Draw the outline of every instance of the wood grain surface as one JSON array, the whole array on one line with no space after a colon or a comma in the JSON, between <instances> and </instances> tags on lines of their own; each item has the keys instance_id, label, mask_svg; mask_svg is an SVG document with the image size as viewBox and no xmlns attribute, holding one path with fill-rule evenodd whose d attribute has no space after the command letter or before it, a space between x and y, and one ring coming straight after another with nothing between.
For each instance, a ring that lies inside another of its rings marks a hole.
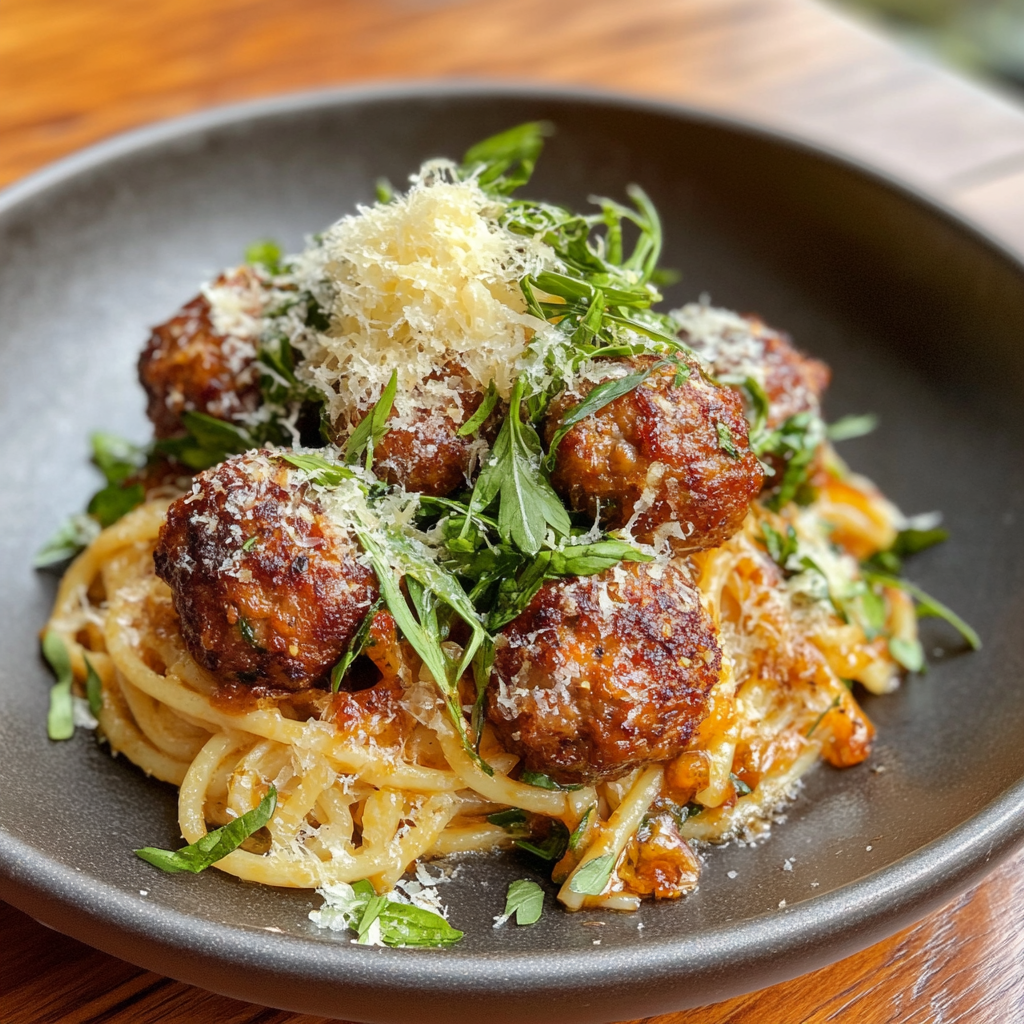
<instances>
[{"instance_id":1,"label":"wood grain surface","mask_svg":"<svg viewBox=\"0 0 1024 1024\"><path fill-rule=\"evenodd\" d=\"M813 0L390 0L292 0L4 0L0 7L0 185L115 132L210 105L288 91L356 81L451 76L579 84L691 102L758 119L820 142L895 173L958 208L1024 253L1024 114L1012 103L915 58ZM645 1024L978 1024L1024 1022L1024 857L1004 865L984 883L920 924L856 956L796 980L721 1004L648 1019ZM196 1021L247 1024L311 1024L323 1020L234 1001L146 972L48 930L11 907L0 904L0 931L6 956L0 976L0 1024L140 1024Z\"/></svg>"}]
</instances>

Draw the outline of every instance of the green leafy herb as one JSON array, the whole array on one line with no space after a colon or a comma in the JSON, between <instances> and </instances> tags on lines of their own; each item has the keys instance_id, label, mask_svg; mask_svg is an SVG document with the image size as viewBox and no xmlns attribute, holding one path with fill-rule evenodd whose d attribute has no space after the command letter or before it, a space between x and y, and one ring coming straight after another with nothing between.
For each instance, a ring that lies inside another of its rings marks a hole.
<instances>
[{"instance_id":1,"label":"green leafy herb","mask_svg":"<svg viewBox=\"0 0 1024 1024\"><path fill-rule=\"evenodd\" d=\"M224 461L229 456L247 451L257 446L253 437L241 427L196 411L187 411L182 414L182 422L186 430L185 437L166 439L154 442L152 448L155 453L169 456L192 470L200 471Z\"/></svg>"},{"instance_id":2,"label":"green leafy herb","mask_svg":"<svg viewBox=\"0 0 1024 1024\"><path fill-rule=\"evenodd\" d=\"M520 774L520 781L525 784L548 790L567 791L576 791L583 787L578 784L561 784L544 773L536 772L525 770Z\"/></svg>"},{"instance_id":3,"label":"green leafy herb","mask_svg":"<svg viewBox=\"0 0 1024 1024\"><path fill-rule=\"evenodd\" d=\"M61 636L53 630L47 630L42 641L42 649L44 656L56 677L56 682L51 686L47 722L47 731L50 740L65 740L71 738L74 732L72 690L73 676L69 652L65 643Z\"/></svg>"},{"instance_id":4,"label":"green leafy herb","mask_svg":"<svg viewBox=\"0 0 1024 1024\"><path fill-rule=\"evenodd\" d=\"M740 453L730 427L724 422L720 421L716 421L715 425L720 449L728 456L734 459L740 459Z\"/></svg>"},{"instance_id":5,"label":"green leafy herb","mask_svg":"<svg viewBox=\"0 0 1024 1024\"><path fill-rule=\"evenodd\" d=\"M568 843L569 850L575 852L587 830L590 821L596 809L592 804L585 812L579 823L570 835Z\"/></svg>"},{"instance_id":6,"label":"green leafy herb","mask_svg":"<svg viewBox=\"0 0 1024 1024\"><path fill-rule=\"evenodd\" d=\"M528 182L533 172L536 162L543 148L544 138L553 134L553 126L546 122L528 122L494 135L472 146L464 155L461 170L463 178L473 177L484 191L495 196L506 196Z\"/></svg>"},{"instance_id":7,"label":"green leafy herb","mask_svg":"<svg viewBox=\"0 0 1024 1024\"><path fill-rule=\"evenodd\" d=\"M104 528L112 525L143 502L145 498L145 490L141 484L134 484L126 487L121 484L110 484L93 495L87 506L87 513L91 516Z\"/></svg>"},{"instance_id":8,"label":"green leafy herb","mask_svg":"<svg viewBox=\"0 0 1024 1024\"><path fill-rule=\"evenodd\" d=\"M523 879L511 882L508 887L504 914L506 918L514 916L518 925L523 926L535 924L540 918L543 912L544 893L539 884L535 881Z\"/></svg>"},{"instance_id":9,"label":"green leafy herb","mask_svg":"<svg viewBox=\"0 0 1024 1024\"><path fill-rule=\"evenodd\" d=\"M820 713L805 734L806 738L810 738L828 714L837 707L839 706L841 698L837 695L824 711Z\"/></svg>"},{"instance_id":10,"label":"green leafy herb","mask_svg":"<svg viewBox=\"0 0 1024 1024\"><path fill-rule=\"evenodd\" d=\"M524 810L517 808L509 808L509 809L488 815L488 822L511 832L521 831L526 825L528 820Z\"/></svg>"},{"instance_id":11,"label":"green leafy herb","mask_svg":"<svg viewBox=\"0 0 1024 1024\"><path fill-rule=\"evenodd\" d=\"M499 433L490 456L482 468L473 491L464 528L464 535L475 512L483 512L496 497L499 501L497 520L499 534L504 541L512 543L526 555L536 555L544 542L548 525L562 536L569 536L571 525L568 514L541 467L541 445L533 424L521 420L521 408L524 386L520 378L513 387L509 411Z\"/></svg>"},{"instance_id":12,"label":"green leafy herb","mask_svg":"<svg viewBox=\"0 0 1024 1024\"><path fill-rule=\"evenodd\" d=\"M372 468L374 447L380 443L388 428L387 421L392 409L397 390L397 370L394 370L380 397L368 414L361 420L347 441L344 451L345 462L352 465L365 452L365 464L368 471Z\"/></svg>"},{"instance_id":13,"label":"green leafy herb","mask_svg":"<svg viewBox=\"0 0 1024 1024\"><path fill-rule=\"evenodd\" d=\"M899 532L890 548L874 555L865 563L871 568L896 575L902 571L903 559L947 540L949 536L948 531L940 527L919 528L911 526Z\"/></svg>"},{"instance_id":14,"label":"green leafy herb","mask_svg":"<svg viewBox=\"0 0 1024 1024\"><path fill-rule=\"evenodd\" d=\"M147 458L146 450L122 438L107 432L93 432L90 437L93 461L103 474L108 484L119 484L145 465Z\"/></svg>"},{"instance_id":15,"label":"green leafy herb","mask_svg":"<svg viewBox=\"0 0 1024 1024\"><path fill-rule=\"evenodd\" d=\"M34 568L45 568L62 564L79 553L98 535L100 527L96 519L84 514L77 514L68 518L34 556L33 562Z\"/></svg>"},{"instance_id":16,"label":"green leafy herb","mask_svg":"<svg viewBox=\"0 0 1024 1024\"><path fill-rule=\"evenodd\" d=\"M563 823L557 820L552 820L549 833L541 839L517 839L515 844L518 848L541 858L546 861L558 861L565 854L570 836L568 830Z\"/></svg>"},{"instance_id":17,"label":"green leafy herb","mask_svg":"<svg viewBox=\"0 0 1024 1024\"><path fill-rule=\"evenodd\" d=\"M926 593L919 587L907 580L888 574L865 568L864 577L868 582L903 590L912 596L917 603L916 610L918 617L936 617L945 621L955 628L973 649L980 649L982 645L978 633L952 610Z\"/></svg>"},{"instance_id":18,"label":"green leafy herb","mask_svg":"<svg viewBox=\"0 0 1024 1024\"><path fill-rule=\"evenodd\" d=\"M194 843L175 851L147 847L135 850L136 855L142 859L168 873L184 872L199 873L225 857L240 846L244 841L268 823L274 813L277 803L277 790L271 785L259 805L226 825L209 832Z\"/></svg>"},{"instance_id":19,"label":"green leafy herb","mask_svg":"<svg viewBox=\"0 0 1024 1024\"><path fill-rule=\"evenodd\" d=\"M245 262L251 265L263 265L270 274L278 274L281 269L280 263L282 255L281 246L273 240L265 239L250 244L245 251Z\"/></svg>"},{"instance_id":20,"label":"green leafy herb","mask_svg":"<svg viewBox=\"0 0 1024 1024\"><path fill-rule=\"evenodd\" d=\"M789 560L797 553L798 541L793 525L788 525L785 537L765 521L762 525L762 535L769 555L780 568L787 569Z\"/></svg>"},{"instance_id":21,"label":"green leafy herb","mask_svg":"<svg viewBox=\"0 0 1024 1024\"><path fill-rule=\"evenodd\" d=\"M569 890L575 893L585 895L600 895L607 885L616 862L616 856L613 852L593 858L581 865L570 879Z\"/></svg>"},{"instance_id":22,"label":"green leafy herb","mask_svg":"<svg viewBox=\"0 0 1024 1024\"><path fill-rule=\"evenodd\" d=\"M878 417L874 414L851 415L846 416L826 427L826 435L830 441L839 442L868 435L876 429L878 424Z\"/></svg>"},{"instance_id":23,"label":"green leafy herb","mask_svg":"<svg viewBox=\"0 0 1024 1024\"><path fill-rule=\"evenodd\" d=\"M258 535L253 535L246 539L241 548L242 552L249 552L257 544L259 539Z\"/></svg>"},{"instance_id":24,"label":"green leafy herb","mask_svg":"<svg viewBox=\"0 0 1024 1024\"><path fill-rule=\"evenodd\" d=\"M730 779L738 797L749 795L753 791L750 786L734 773L730 773Z\"/></svg>"},{"instance_id":25,"label":"green leafy herb","mask_svg":"<svg viewBox=\"0 0 1024 1024\"><path fill-rule=\"evenodd\" d=\"M375 194L377 202L386 205L393 201L395 194L394 189L390 181L385 177L377 177L375 184Z\"/></svg>"},{"instance_id":26,"label":"green leafy herb","mask_svg":"<svg viewBox=\"0 0 1024 1024\"><path fill-rule=\"evenodd\" d=\"M103 708L102 687L102 681L88 657L83 655L87 672L85 687L87 699L90 711L94 717L98 717Z\"/></svg>"},{"instance_id":27,"label":"green leafy herb","mask_svg":"<svg viewBox=\"0 0 1024 1024\"><path fill-rule=\"evenodd\" d=\"M500 398L493 380L488 384L488 388L481 403L471 417L457 431L458 436L468 436L477 432L485 423L499 402Z\"/></svg>"},{"instance_id":28,"label":"green leafy herb","mask_svg":"<svg viewBox=\"0 0 1024 1024\"><path fill-rule=\"evenodd\" d=\"M240 616L238 620L239 630L245 642L256 650L261 652L265 650L259 643L252 625L246 617Z\"/></svg>"},{"instance_id":29,"label":"green leafy herb","mask_svg":"<svg viewBox=\"0 0 1024 1024\"><path fill-rule=\"evenodd\" d=\"M343 481L354 479L354 473L348 467L311 453L277 452L276 456L308 474L314 484L325 487L338 487Z\"/></svg>"},{"instance_id":30,"label":"green leafy herb","mask_svg":"<svg viewBox=\"0 0 1024 1024\"><path fill-rule=\"evenodd\" d=\"M378 598L370 607L355 633L350 640L345 652L331 672L331 686L332 692L338 693L343 678L353 662L365 649L368 644L374 619L382 607L384 602L383 598Z\"/></svg>"},{"instance_id":31,"label":"green leafy herb","mask_svg":"<svg viewBox=\"0 0 1024 1024\"><path fill-rule=\"evenodd\" d=\"M924 669L925 663L923 648L917 639L909 640L899 637L890 637L888 641L889 650L893 658L902 666L911 672L919 673Z\"/></svg>"},{"instance_id":32,"label":"green leafy herb","mask_svg":"<svg viewBox=\"0 0 1024 1024\"><path fill-rule=\"evenodd\" d=\"M805 411L790 417L777 429L770 431L752 429L750 443L752 449L761 460L771 457L781 460L785 466L782 477L768 503L769 507L776 511L796 497L807 482L814 458L824 437L824 426L820 418L809 411Z\"/></svg>"}]
</instances>

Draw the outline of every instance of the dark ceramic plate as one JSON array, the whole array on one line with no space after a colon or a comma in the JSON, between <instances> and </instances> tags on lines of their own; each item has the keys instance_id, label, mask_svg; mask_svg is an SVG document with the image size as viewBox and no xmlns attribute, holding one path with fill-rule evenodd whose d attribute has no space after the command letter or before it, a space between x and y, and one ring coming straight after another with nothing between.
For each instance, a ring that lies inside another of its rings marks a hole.
<instances>
[{"instance_id":1,"label":"dark ceramic plate","mask_svg":"<svg viewBox=\"0 0 1024 1024\"><path fill-rule=\"evenodd\" d=\"M0 202L0 431L8 439L0 513L3 630L0 656L0 896L61 931L150 969L235 996L286 1008L376 1022L592 1022L637 1017L719 999L806 972L888 935L975 882L1024 835L1024 554L1019 531L1024 512L1024 269L1008 254L953 216L877 175L790 139L694 111L593 95L433 86L304 96L215 112L131 134L66 161L7 191ZM289 247L371 196L378 175L399 183L426 156L461 153L474 139L536 117L559 126L529 192L578 205L594 192L617 196L634 180L650 191L665 220L666 263L683 271L669 298L674 304L707 291L718 304L762 314L835 369L828 415L874 410L882 423L876 435L844 445L843 454L909 512L943 509L953 540L913 561L911 576L974 622L986 644L969 655L943 625L928 620L922 629L933 667L892 696L865 702L880 735L870 763L844 772L819 768L768 843L712 851L698 893L681 902L646 906L636 915L561 912L551 898L536 927L492 929L508 881L534 870L516 857L469 859L444 893L466 938L452 951L366 949L310 925L313 893L258 888L211 871L199 877L163 875L131 855L132 848L176 840L174 792L100 750L88 733L58 745L45 738L48 677L37 655L36 636L53 597L54 580L29 569L31 554L96 485L86 460L86 431L100 427L141 439L148 435L133 366L148 331L257 237L278 237Z\"/></svg>"}]
</instances>

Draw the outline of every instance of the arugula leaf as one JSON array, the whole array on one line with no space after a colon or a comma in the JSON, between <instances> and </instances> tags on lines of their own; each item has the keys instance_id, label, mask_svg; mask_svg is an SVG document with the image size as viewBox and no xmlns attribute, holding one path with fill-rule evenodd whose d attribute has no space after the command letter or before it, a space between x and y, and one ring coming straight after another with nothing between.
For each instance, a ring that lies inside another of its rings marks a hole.
<instances>
[{"instance_id":1,"label":"arugula leaf","mask_svg":"<svg viewBox=\"0 0 1024 1024\"><path fill-rule=\"evenodd\" d=\"M365 649L368 644L373 623L375 617L384 604L384 599L379 597L369 608L358 628L350 640L342 657L332 670L330 678L332 692L337 693L344 676L353 662Z\"/></svg>"},{"instance_id":2,"label":"arugula leaf","mask_svg":"<svg viewBox=\"0 0 1024 1024\"><path fill-rule=\"evenodd\" d=\"M904 558L947 540L949 536L948 530L938 527L922 529L914 527L909 527L899 532L889 549L877 553L865 561L866 566L897 575L901 572Z\"/></svg>"},{"instance_id":3,"label":"arugula leaf","mask_svg":"<svg viewBox=\"0 0 1024 1024\"><path fill-rule=\"evenodd\" d=\"M56 682L51 686L47 722L47 732L50 740L65 740L73 737L74 729L72 693L73 676L69 652L65 643L61 636L53 630L48 630L44 635L42 642L42 652L56 677Z\"/></svg>"},{"instance_id":4,"label":"arugula leaf","mask_svg":"<svg viewBox=\"0 0 1024 1024\"><path fill-rule=\"evenodd\" d=\"M979 635L973 628L949 608L909 581L899 577L865 567L863 571L865 579L869 582L903 590L912 596L917 603L916 610L918 617L936 617L942 619L954 627L973 649L978 650L982 645Z\"/></svg>"},{"instance_id":5,"label":"arugula leaf","mask_svg":"<svg viewBox=\"0 0 1024 1024\"><path fill-rule=\"evenodd\" d=\"M518 926L525 926L534 924L541 918L543 911L544 893L539 884L535 881L523 879L511 882L508 886L504 913L506 918L514 915Z\"/></svg>"},{"instance_id":6,"label":"arugula leaf","mask_svg":"<svg viewBox=\"0 0 1024 1024\"><path fill-rule=\"evenodd\" d=\"M773 456L783 461L785 468L777 489L767 504L774 512L798 496L800 490L807 482L814 458L824 437L824 426L820 418L809 411L804 411L788 418L779 428L769 431L751 430L750 447L761 460Z\"/></svg>"},{"instance_id":7,"label":"arugula leaf","mask_svg":"<svg viewBox=\"0 0 1024 1024\"><path fill-rule=\"evenodd\" d=\"M355 475L352 470L345 466L313 453L282 452L275 453L276 457L285 461L310 475L311 481L318 486L329 487L338 487L344 480L354 479Z\"/></svg>"},{"instance_id":8,"label":"arugula leaf","mask_svg":"<svg viewBox=\"0 0 1024 1024\"><path fill-rule=\"evenodd\" d=\"M911 641L900 637L889 637L888 642L889 650L893 658L902 666L911 672L918 673L923 671L925 664L924 652L919 640L915 639Z\"/></svg>"},{"instance_id":9,"label":"arugula leaf","mask_svg":"<svg viewBox=\"0 0 1024 1024\"><path fill-rule=\"evenodd\" d=\"M118 483L112 483L94 494L87 506L87 513L91 516L104 528L112 525L143 502L145 498L145 490L142 484L134 484L126 487Z\"/></svg>"},{"instance_id":10,"label":"arugula leaf","mask_svg":"<svg viewBox=\"0 0 1024 1024\"><path fill-rule=\"evenodd\" d=\"M258 446L252 436L240 426L217 419L207 414L195 411L187 411L182 414L182 422L187 432L184 437L160 440L153 443L152 449L155 453L167 455L193 470L200 471L222 462L231 455L240 454Z\"/></svg>"},{"instance_id":11,"label":"arugula leaf","mask_svg":"<svg viewBox=\"0 0 1024 1024\"><path fill-rule=\"evenodd\" d=\"M577 784L561 784L549 776L543 773L524 770L520 776L520 781L528 785L549 790L568 791L575 791L581 789L583 785Z\"/></svg>"},{"instance_id":12,"label":"arugula leaf","mask_svg":"<svg viewBox=\"0 0 1024 1024\"><path fill-rule=\"evenodd\" d=\"M147 456L146 450L116 435L106 432L93 432L90 436L93 462L103 474L108 484L119 484L146 464Z\"/></svg>"},{"instance_id":13,"label":"arugula leaf","mask_svg":"<svg viewBox=\"0 0 1024 1024\"><path fill-rule=\"evenodd\" d=\"M103 708L102 687L102 682L98 674L87 656L83 656L85 662L87 673L85 688L90 711L94 717L98 717Z\"/></svg>"},{"instance_id":14,"label":"arugula leaf","mask_svg":"<svg viewBox=\"0 0 1024 1024\"><path fill-rule=\"evenodd\" d=\"M489 458L480 471L469 505L463 535L468 531L471 518L488 507L495 498L499 501L497 520L499 534L506 543L510 542L527 555L537 555L543 543L549 525L561 536L568 536L571 529L570 519L561 501L553 489L541 464L541 444L533 424L521 420L524 385L520 378L513 387L509 411L502 425Z\"/></svg>"},{"instance_id":15,"label":"arugula leaf","mask_svg":"<svg viewBox=\"0 0 1024 1024\"><path fill-rule=\"evenodd\" d=\"M826 435L830 441L839 442L868 435L876 429L878 424L878 416L872 413L857 415L848 415L827 426Z\"/></svg>"},{"instance_id":16,"label":"arugula leaf","mask_svg":"<svg viewBox=\"0 0 1024 1024\"><path fill-rule=\"evenodd\" d=\"M463 178L474 178L482 190L493 196L507 196L529 181L544 144L544 138L553 134L554 128L548 121L525 123L496 134L473 145L464 155L460 172Z\"/></svg>"},{"instance_id":17,"label":"arugula leaf","mask_svg":"<svg viewBox=\"0 0 1024 1024\"><path fill-rule=\"evenodd\" d=\"M281 270L282 247L276 242L268 238L251 243L245 250L245 263L252 265L256 264L264 266L270 274L278 274Z\"/></svg>"},{"instance_id":18,"label":"arugula leaf","mask_svg":"<svg viewBox=\"0 0 1024 1024\"><path fill-rule=\"evenodd\" d=\"M585 895L600 895L607 885L616 862L616 855L612 852L592 859L580 866L569 881L569 890L575 893Z\"/></svg>"},{"instance_id":19,"label":"arugula leaf","mask_svg":"<svg viewBox=\"0 0 1024 1024\"><path fill-rule=\"evenodd\" d=\"M175 851L146 847L134 851L140 858L168 873L186 872L199 873L223 858L236 849L248 838L266 825L273 815L277 805L277 792L275 786L270 785L266 794L257 806L226 825L213 830L192 844Z\"/></svg>"},{"instance_id":20,"label":"arugula leaf","mask_svg":"<svg viewBox=\"0 0 1024 1024\"><path fill-rule=\"evenodd\" d=\"M458 436L468 436L477 432L487 420L500 400L495 383L491 379L481 404L473 414L457 431Z\"/></svg>"},{"instance_id":21,"label":"arugula leaf","mask_svg":"<svg viewBox=\"0 0 1024 1024\"><path fill-rule=\"evenodd\" d=\"M364 418L359 423L347 441L344 451L345 463L354 464L365 451L366 455L365 463L367 471L372 468L374 447L379 444L388 429L387 421L392 409L397 390L397 369L392 372L388 383L383 390L378 400Z\"/></svg>"}]
</instances>

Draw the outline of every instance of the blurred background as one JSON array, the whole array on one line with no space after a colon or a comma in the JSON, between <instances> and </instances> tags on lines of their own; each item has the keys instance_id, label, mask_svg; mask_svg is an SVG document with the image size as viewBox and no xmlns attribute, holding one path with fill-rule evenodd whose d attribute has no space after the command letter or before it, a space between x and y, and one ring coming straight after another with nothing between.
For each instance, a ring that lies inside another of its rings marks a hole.
<instances>
[{"instance_id":1,"label":"blurred background","mask_svg":"<svg viewBox=\"0 0 1024 1024\"><path fill-rule=\"evenodd\" d=\"M1024 0L833 0L840 6L860 14L876 26L891 33L904 44L919 52L931 55L959 70L993 84L1005 86L1024 99Z\"/></svg>"}]
</instances>

